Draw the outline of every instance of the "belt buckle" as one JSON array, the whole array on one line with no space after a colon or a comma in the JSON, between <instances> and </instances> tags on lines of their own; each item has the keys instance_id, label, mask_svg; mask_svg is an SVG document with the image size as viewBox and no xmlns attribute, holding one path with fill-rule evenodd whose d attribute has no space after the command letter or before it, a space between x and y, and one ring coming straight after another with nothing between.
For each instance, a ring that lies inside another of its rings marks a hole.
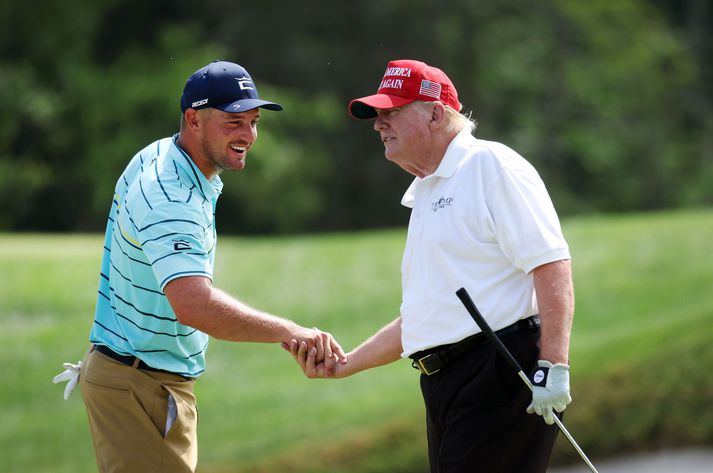
<instances>
[{"instance_id":1,"label":"belt buckle","mask_svg":"<svg viewBox=\"0 0 713 473\"><path fill-rule=\"evenodd\" d=\"M433 356L433 354L429 354L425 356L413 361L412 365L424 374L425 374L429 376L436 373L441 370L440 369L440 368L433 371L429 371L427 367L423 364L423 361Z\"/></svg>"}]
</instances>

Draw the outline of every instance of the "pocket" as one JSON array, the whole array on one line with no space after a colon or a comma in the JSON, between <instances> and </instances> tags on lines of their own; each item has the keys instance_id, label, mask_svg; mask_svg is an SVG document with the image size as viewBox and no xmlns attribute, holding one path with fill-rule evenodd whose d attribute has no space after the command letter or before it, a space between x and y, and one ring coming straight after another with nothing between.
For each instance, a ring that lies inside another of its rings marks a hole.
<instances>
[{"instance_id":1,"label":"pocket","mask_svg":"<svg viewBox=\"0 0 713 473\"><path fill-rule=\"evenodd\" d=\"M168 396L168 400L166 422L166 426L164 432L164 438L170 429L173 425L177 417L177 408L175 399L173 395L169 392Z\"/></svg>"},{"instance_id":2,"label":"pocket","mask_svg":"<svg viewBox=\"0 0 713 473\"><path fill-rule=\"evenodd\" d=\"M125 395L129 393L131 390L126 387L119 387L112 385L107 386L103 384L98 383L90 379L85 379L85 385L90 388L110 393L124 394Z\"/></svg>"},{"instance_id":3,"label":"pocket","mask_svg":"<svg viewBox=\"0 0 713 473\"><path fill-rule=\"evenodd\" d=\"M164 383L163 387L168 391L169 395L175 402L175 419L165 433L164 440L166 446L172 453L163 460L169 463L176 461L181 468L188 466L192 472L197 464L197 412L195 398L190 387L184 388ZM172 471L184 471L177 466Z\"/></svg>"},{"instance_id":4,"label":"pocket","mask_svg":"<svg viewBox=\"0 0 713 473\"><path fill-rule=\"evenodd\" d=\"M169 397L168 415L171 411L171 399L173 399L175 414L170 426L169 425L169 419L166 420L167 428L165 432L165 439L171 438L174 439L183 437L188 438L195 435L197 424L197 412L193 396L186 399L186 393L173 387L165 384L164 388L168 391Z\"/></svg>"},{"instance_id":5,"label":"pocket","mask_svg":"<svg viewBox=\"0 0 713 473\"><path fill-rule=\"evenodd\" d=\"M93 353L87 357L80 373L80 385L85 384L89 387L101 390L108 391L128 393L130 390L130 383L125 377L114 374L114 366L112 362L107 359L96 357L97 353Z\"/></svg>"},{"instance_id":6,"label":"pocket","mask_svg":"<svg viewBox=\"0 0 713 473\"><path fill-rule=\"evenodd\" d=\"M528 375L532 365L536 363L539 351L536 343L532 339L532 334L525 333L523 334L516 334L506 338L502 341L506 347L526 375ZM529 390L519 376L517 371L498 353L495 358L495 368L503 390L509 398L519 396L523 390Z\"/></svg>"},{"instance_id":7,"label":"pocket","mask_svg":"<svg viewBox=\"0 0 713 473\"><path fill-rule=\"evenodd\" d=\"M496 409L508 403L507 393L499 377L497 370L497 354L492 347L481 347L466 356L461 365L455 370L457 379L455 383L451 383L448 390L455 394L451 404L451 408L482 410Z\"/></svg>"}]
</instances>

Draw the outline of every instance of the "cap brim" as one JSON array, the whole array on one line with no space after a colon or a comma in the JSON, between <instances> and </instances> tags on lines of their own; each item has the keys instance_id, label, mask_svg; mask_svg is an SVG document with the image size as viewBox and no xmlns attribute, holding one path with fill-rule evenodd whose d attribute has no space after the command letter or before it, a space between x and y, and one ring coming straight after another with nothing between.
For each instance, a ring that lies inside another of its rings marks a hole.
<instances>
[{"instance_id":1,"label":"cap brim","mask_svg":"<svg viewBox=\"0 0 713 473\"><path fill-rule=\"evenodd\" d=\"M217 105L213 107L222 111L230 113L242 113L257 108L262 108L274 111L282 111L283 107L277 103L256 99L244 99L225 104Z\"/></svg>"},{"instance_id":2,"label":"cap brim","mask_svg":"<svg viewBox=\"0 0 713 473\"><path fill-rule=\"evenodd\" d=\"M382 94L377 94L352 100L349 104L348 109L351 116L357 119L369 119L378 117L375 108L384 109L399 107L405 105L414 101L416 99Z\"/></svg>"}]
</instances>

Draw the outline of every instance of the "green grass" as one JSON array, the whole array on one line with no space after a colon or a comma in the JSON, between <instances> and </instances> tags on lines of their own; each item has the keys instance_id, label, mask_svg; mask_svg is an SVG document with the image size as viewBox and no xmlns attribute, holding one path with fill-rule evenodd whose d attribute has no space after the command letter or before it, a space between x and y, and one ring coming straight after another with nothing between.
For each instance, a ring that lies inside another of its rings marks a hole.
<instances>
[{"instance_id":1,"label":"green grass","mask_svg":"<svg viewBox=\"0 0 713 473\"><path fill-rule=\"evenodd\" d=\"M573 252L577 305L571 350L573 403L567 411L566 424L592 458L623 451L668 445L713 444L713 420L709 403L713 396L713 347L713 210L696 210L639 215L588 217L562 222ZM275 345L235 344L213 340L208 353L208 370L195 386L199 401L199 471L206 473L241 472L426 472L422 407L417 374L405 360L343 380L306 380L289 356ZM100 235L6 235L0 235L0 363L3 382L0 391L0 455L5 472L95 472L93 453L79 392L66 402L62 400L62 387L50 384L62 361L78 361L85 351L96 291L101 244ZM215 283L253 305L332 332L348 350L396 316L400 300L400 262L406 229L401 230L297 237L220 238ZM572 460L571 447L559 439L555 457L560 463Z\"/></svg>"}]
</instances>

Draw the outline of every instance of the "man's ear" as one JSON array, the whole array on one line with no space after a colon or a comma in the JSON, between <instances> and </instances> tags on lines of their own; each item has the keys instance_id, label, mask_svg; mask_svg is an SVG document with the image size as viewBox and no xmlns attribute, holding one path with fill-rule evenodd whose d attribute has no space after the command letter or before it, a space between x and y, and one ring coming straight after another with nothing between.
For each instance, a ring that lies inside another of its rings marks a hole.
<instances>
[{"instance_id":1,"label":"man's ear","mask_svg":"<svg viewBox=\"0 0 713 473\"><path fill-rule=\"evenodd\" d=\"M431 119L428 126L434 130L443 126L446 122L446 109L444 105L440 102L434 102L434 105L432 109Z\"/></svg>"},{"instance_id":2,"label":"man's ear","mask_svg":"<svg viewBox=\"0 0 713 473\"><path fill-rule=\"evenodd\" d=\"M194 131L198 131L199 126L199 122L198 111L192 108L188 108L184 113L184 119L186 124L190 129Z\"/></svg>"}]
</instances>

